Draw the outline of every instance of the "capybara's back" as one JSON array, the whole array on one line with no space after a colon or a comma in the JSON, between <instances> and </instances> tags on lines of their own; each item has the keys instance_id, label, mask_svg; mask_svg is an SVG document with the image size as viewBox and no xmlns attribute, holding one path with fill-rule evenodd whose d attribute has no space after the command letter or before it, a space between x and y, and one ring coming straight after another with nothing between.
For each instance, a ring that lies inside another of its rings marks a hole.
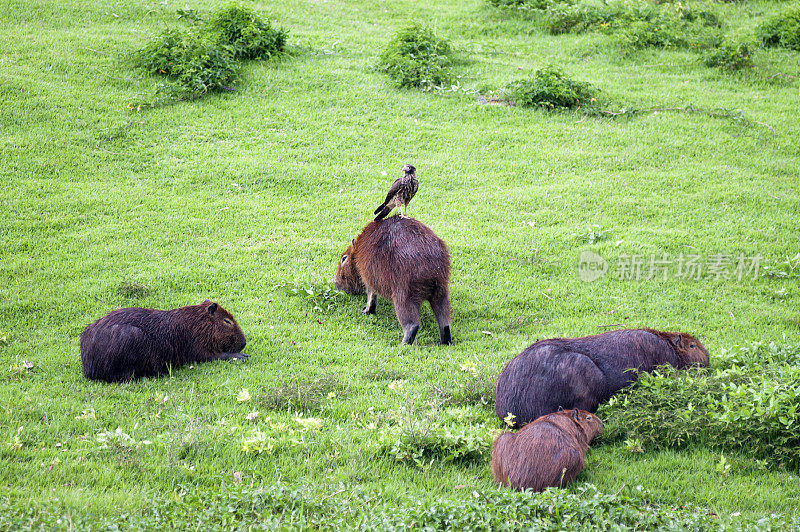
<instances>
[{"instance_id":1,"label":"capybara's back","mask_svg":"<svg viewBox=\"0 0 800 532\"><path fill-rule=\"evenodd\" d=\"M603 425L598 417L588 412L575 409L546 415L539 418L523 427L518 433L502 433L495 441L492 452L491 467L495 481L503 485L517 489L530 489L537 492L549 487L562 487L573 481L585 467L585 455L592 440L603 433Z\"/></svg>"},{"instance_id":2,"label":"capybara's back","mask_svg":"<svg viewBox=\"0 0 800 532\"><path fill-rule=\"evenodd\" d=\"M601 403L635 380L641 371L647 372L659 365L669 364L679 368L695 365L709 366L708 352L698 340L683 333L664 332L647 329L613 331L581 338L558 338L538 341L508 363L498 378L495 391L497 416L503 419L511 413L519 426L559 409L577 408L594 413Z\"/></svg>"},{"instance_id":3,"label":"capybara's back","mask_svg":"<svg viewBox=\"0 0 800 532\"><path fill-rule=\"evenodd\" d=\"M113 311L85 328L80 337L83 371L86 378L114 382L125 381L143 377L158 376L168 372L171 367L177 367L183 364L225 358L247 358L241 351L246 343L245 336L231 314L215 303L207 300L202 304L167 311L143 308L125 308Z\"/></svg>"},{"instance_id":4,"label":"capybara's back","mask_svg":"<svg viewBox=\"0 0 800 532\"><path fill-rule=\"evenodd\" d=\"M368 300L364 313L374 313L378 296L392 300L399 320L405 331L403 342L412 344L419 327L420 306L425 300L429 301L439 324L441 343L450 343L450 314L449 289L450 259L446 244L429 227L415 219L399 216L394 216L378 221L372 221L366 226L341 257L334 280L337 288L351 294L367 292Z\"/></svg>"}]
</instances>

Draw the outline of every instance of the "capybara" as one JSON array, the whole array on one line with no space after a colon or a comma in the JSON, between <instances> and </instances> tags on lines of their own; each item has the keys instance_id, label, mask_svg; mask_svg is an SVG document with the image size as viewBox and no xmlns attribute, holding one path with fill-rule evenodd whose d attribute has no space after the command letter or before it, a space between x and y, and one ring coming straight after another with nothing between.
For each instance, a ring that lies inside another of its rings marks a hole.
<instances>
[{"instance_id":1,"label":"capybara","mask_svg":"<svg viewBox=\"0 0 800 532\"><path fill-rule=\"evenodd\" d=\"M574 409L545 415L526 425L517 433L503 433L494 441L491 464L494 480L503 485L517 489L530 489L537 492L549 487L562 487L574 480L585 467L585 456L591 441L603 433L603 424L597 416L582 410Z\"/></svg>"},{"instance_id":2,"label":"capybara","mask_svg":"<svg viewBox=\"0 0 800 532\"><path fill-rule=\"evenodd\" d=\"M336 288L350 294L367 293L367 303L362 312L366 314L375 313L378 295L393 301L398 320L404 330L403 343L412 344L420 326L420 308L423 301L429 301L439 326L441 344L451 343L449 289L450 257L445 243L427 226L413 218L394 216L378 221L370 222L341 256L334 279Z\"/></svg>"},{"instance_id":3,"label":"capybara","mask_svg":"<svg viewBox=\"0 0 800 532\"><path fill-rule=\"evenodd\" d=\"M563 409L577 408L595 412L601 403L638 378L638 372L647 372L659 365L669 364L679 369L694 365L709 366L709 353L698 340L687 334L675 332L663 332L650 329L632 329L612 331L582 338L556 338L536 342L510 361L497 379L495 412L502 420L510 413L515 416L514 421L521 426L543 415Z\"/></svg>"},{"instance_id":4,"label":"capybara","mask_svg":"<svg viewBox=\"0 0 800 532\"><path fill-rule=\"evenodd\" d=\"M162 375L174 368L187 363L227 359L244 359L249 356L241 352L246 344L245 336L231 314L214 302L206 300L201 304L183 307L167 311L143 308L125 308L113 311L85 328L80 337L83 370L86 378L115 382Z\"/></svg>"}]
</instances>

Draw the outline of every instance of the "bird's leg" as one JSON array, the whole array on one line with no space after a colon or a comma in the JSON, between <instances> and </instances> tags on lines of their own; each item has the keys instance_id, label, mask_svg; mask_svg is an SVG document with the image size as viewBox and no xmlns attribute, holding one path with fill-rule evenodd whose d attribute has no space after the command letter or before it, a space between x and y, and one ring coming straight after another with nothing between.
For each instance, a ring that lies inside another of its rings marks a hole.
<instances>
[{"instance_id":1,"label":"bird's leg","mask_svg":"<svg viewBox=\"0 0 800 532\"><path fill-rule=\"evenodd\" d=\"M408 205L404 203L402 206L402 211L401 216L402 218L406 218L408 217L406 213L407 206Z\"/></svg>"}]
</instances>

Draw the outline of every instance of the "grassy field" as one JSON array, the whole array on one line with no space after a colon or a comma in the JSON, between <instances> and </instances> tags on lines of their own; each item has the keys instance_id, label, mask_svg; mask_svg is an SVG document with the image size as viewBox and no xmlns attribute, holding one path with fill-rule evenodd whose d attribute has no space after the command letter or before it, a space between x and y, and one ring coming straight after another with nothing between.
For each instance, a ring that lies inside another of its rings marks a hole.
<instances>
[{"instance_id":1,"label":"grassy field","mask_svg":"<svg viewBox=\"0 0 800 532\"><path fill-rule=\"evenodd\" d=\"M752 71L730 75L702 65L693 51L650 49L625 54L603 33L551 36L529 19L486 6L481 0L246 2L288 33L289 52L278 60L246 63L236 91L137 111L138 103L154 101L157 80L132 70L128 56L167 26L180 25L172 2L0 0L0 330L0 528L180 528L380 526L374 516L414 514L408 508L469 508L499 513L505 498L492 481L486 444L502 424L479 398L508 360L538 338L593 334L619 326L682 330L697 335L714 354L753 342L800 343L799 275L685 279L676 273L678 255L699 255L706 268L719 256L756 258L771 270L791 271L785 261L800 252L798 51L759 48ZM610 438L595 443L578 483L550 497L592 505L585 482L631 506L688 509L692 515L715 514L722 523L800 514L799 472L754 461L746 451L724 453L698 446L633 454L624 442ZM432 227L448 243L452 256L453 346L441 346L429 307L415 346L398 346L402 334L390 302L380 300L376 317L361 317L364 299L327 292L340 254L364 225L405 162L416 165L421 185L408 213ZM119 306L170 308L202 302L209 297L233 312L248 337L249 361L212 363L175 370L169 377L115 385L86 381L81 372L78 338L84 326ZM728 118L693 112L651 112L615 119L479 103L479 98L550 63L600 89L610 109L673 108L727 109ZM391 35L416 19L450 40L460 55L458 88L434 93L396 90L373 65ZM751 1L714 5L730 34L747 35L783 2ZM417 464L397 461L407 443L434 424L469 455L451 461L435 448ZM648 261L652 253L673 260L666 279L619 279L620 265L636 254ZM611 264L607 276L588 284L578 276L579 256L590 249ZM218 4L197 0L187 6L208 11Z\"/></svg>"}]
</instances>

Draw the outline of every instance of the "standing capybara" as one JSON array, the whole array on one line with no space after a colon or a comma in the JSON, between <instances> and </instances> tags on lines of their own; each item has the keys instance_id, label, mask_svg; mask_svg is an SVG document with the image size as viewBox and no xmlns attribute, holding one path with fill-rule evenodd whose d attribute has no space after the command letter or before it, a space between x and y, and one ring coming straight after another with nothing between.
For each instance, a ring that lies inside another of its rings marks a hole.
<instances>
[{"instance_id":1,"label":"standing capybara","mask_svg":"<svg viewBox=\"0 0 800 532\"><path fill-rule=\"evenodd\" d=\"M412 218L395 216L369 223L341 256L334 279L336 288L350 294L367 293L367 303L362 312L366 314L376 313L377 295L393 301L397 317L404 330L403 343L413 344L420 325L420 307L423 301L429 301L439 326L441 344L451 343L449 287L450 259L446 244L427 226Z\"/></svg>"},{"instance_id":2,"label":"standing capybara","mask_svg":"<svg viewBox=\"0 0 800 532\"><path fill-rule=\"evenodd\" d=\"M650 372L655 366L669 364L679 369L694 365L709 366L709 353L697 339L684 333L655 331L650 329L633 329L612 331L597 335L580 338L556 338L536 342L508 363L497 379L495 412L502 420L510 413L517 417L512 420L521 426L543 415L563 409L578 408L595 413L600 403L637 379L639 372Z\"/></svg>"},{"instance_id":3,"label":"standing capybara","mask_svg":"<svg viewBox=\"0 0 800 532\"><path fill-rule=\"evenodd\" d=\"M597 416L582 410L575 409L545 415L526 425L517 433L503 433L494 441L491 464L494 479L500 484L517 489L530 489L537 492L549 487L562 487L574 480L585 467L585 456L591 441L603 433L603 424Z\"/></svg>"},{"instance_id":4,"label":"standing capybara","mask_svg":"<svg viewBox=\"0 0 800 532\"><path fill-rule=\"evenodd\" d=\"M166 311L142 308L124 308L112 312L86 327L80 338L83 371L87 378L111 382L126 381L138 378L163 375L173 368L187 363L229 359L244 359L249 356L240 352L246 345L245 336L231 314L216 303L207 300L199 305L188 306Z\"/></svg>"}]
</instances>

